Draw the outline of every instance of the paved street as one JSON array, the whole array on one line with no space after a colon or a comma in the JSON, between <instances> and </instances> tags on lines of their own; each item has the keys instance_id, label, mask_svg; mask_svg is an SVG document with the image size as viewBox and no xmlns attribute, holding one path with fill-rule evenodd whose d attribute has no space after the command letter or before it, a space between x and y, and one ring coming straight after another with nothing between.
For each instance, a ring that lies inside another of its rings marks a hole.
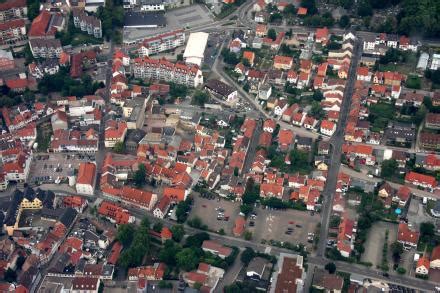
<instances>
[{"instance_id":1,"label":"paved street","mask_svg":"<svg viewBox=\"0 0 440 293\"><path fill-rule=\"evenodd\" d=\"M323 257L325 253L327 236L328 234L329 223L334 195L336 189L337 179L341 162L341 153L342 145L344 142L344 130L346 123L351 102L351 98L353 94L357 67L361 54L360 45L361 41L358 39L355 44L353 55L350 66L348 78L346 84L345 90L340 112L339 120L336 131L330 140L331 144L331 161L328 173L325 187L323 192L324 198L322 209L322 218L319 242L317 251L317 255Z\"/></svg>"}]
</instances>

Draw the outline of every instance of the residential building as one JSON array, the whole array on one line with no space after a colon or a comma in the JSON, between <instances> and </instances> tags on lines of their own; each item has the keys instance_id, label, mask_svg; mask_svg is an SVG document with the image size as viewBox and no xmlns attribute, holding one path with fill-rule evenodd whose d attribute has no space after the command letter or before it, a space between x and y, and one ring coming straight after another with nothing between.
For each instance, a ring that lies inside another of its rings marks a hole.
<instances>
[{"instance_id":1,"label":"residential building","mask_svg":"<svg viewBox=\"0 0 440 293\"><path fill-rule=\"evenodd\" d=\"M92 195L94 194L95 185L96 181L96 167L95 163L86 162L84 163L80 163L78 174L78 177L76 183L76 189L79 194Z\"/></svg>"},{"instance_id":2,"label":"residential building","mask_svg":"<svg viewBox=\"0 0 440 293\"><path fill-rule=\"evenodd\" d=\"M407 223L400 223L398 228L398 232L397 241L401 243L407 248L413 248L417 247L420 233L415 231L411 229L410 228Z\"/></svg>"},{"instance_id":3,"label":"residential building","mask_svg":"<svg viewBox=\"0 0 440 293\"><path fill-rule=\"evenodd\" d=\"M151 12L152 11L164 11L165 9L165 1L161 0L140 0L140 10L143 11Z\"/></svg>"},{"instance_id":4,"label":"residential building","mask_svg":"<svg viewBox=\"0 0 440 293\"><path fill-rule=\"evenodd\" d=\"M215 79L211 79L204 84L204 88L213 94L220 97L228 102L231 102L236 101L238 95L237 90L219 80Z\"/></svg>"},{"instance_id":5,"label":"residential building","mask_svg":"<svg viewBox=\"0 0 440 293\"><path fill-rule=\"evenodd\" d=\"M15 67L14 56L13 58L12 52L0 49L0 71L9 70L15 68Z\"/></svg>"},{"instance_id":6,"label":"residential building","mask_svg":"<svg viewBox=\"0 0 440 293\"><path fill-rule=\"evenodd\" d=\"M209 252L221 258L222 259L224 259L231 255L232 251L232 248L228 247L225 246L221 244L211 240L204 240L202 244L202 250L206 252Z\"/></svg>"},{"instance_id":7,"label":"residential building","mask_svg":"<svg viewBox=\"0 0 440 293\"><path fill-rule=\"evenodd\" d=\"M62 52L63 52L60 40L58 39L44 39L40 38L42 39L31 39L29 42L30 48L32 53L35 58L59 58Z\"/></svg>"},{"instance_id":8,"label":"residential building","mask_svg":"<svg viewBox=\"0 0 440 293\"><path fill-rule=\"evenodd\" d=\"M293 65L293 59L292 57L276 55L274 58L274 61L273 66L275 69L290 70Z\"/></svg>"},{"instance_id":9,"label":"residential building","mask_svg":"<svg viewBox=\"0 0 440 293\"><path fill-rule=\"evenodd\" d=\"M25 0L8 0L0 4L0 22L5 22L12 19L17 19L26 18L27 16L27 4Z\"/></svg>"},{"instance_id":10,"label":"residential building","mask_svg":"<svg viewBox=\"0 0 440 293\"><path fill-rule=\"evenodd\" d=\"M203 76L201 71L197 65L188 65L180 62L174 63L170 62L165 59L151 59L147 57L135 58L133 68L135 78L140 78L158 80L163 80L180 84L186 85L190 87L197 87L203 83Z\"/></svg>"},{"instance_id":11,"label":"residential building","mask_svg":"<svg viewBox=\"0 0 440 293\"><path fill-rule=\"evenodd\" d=\"M138 48L138 53L140 57L150 56L162 52L166 51L171 50L184 45L185 39L185 33L183 29L174 31L158 35L154 37L148 38L142 41Z\"/></svg>"},{"instance_id":12,"label":"residential building","mask_svg":"<svg viewBox=\"0 0 440 293\"><path fill-rule=\"evenodd\" d=\"M81 31L86 32L90 35L94 36L96 38L102 38L102 29L101 20L95 16L86 14L83 10L79 9L73 9L72 14L73 12L73 16L74 26L77 28L81 29Z\"/></svg>"},{"instance_id":13,"label":"residential building","mask_svg":"<svg viewBox=\"0 0 440 293\"><path fill-rule=\"evenodd\" d=\"M56 32L62 30L64 26L65 21L64 20L64 16L60 13L56 13L52 14L46 10L42 10L38 16L33 20L28 34L29 39L40 38L50 39L54 39Z\"/></svg>"},{"instance_id":14,"label":"residential building","mask_svg":"<svg viewBox=\"0 0 440 293\"><path fill-rule=\"evenodd\" d=\"M105 217L111 222L119 225L132 223L135 221L135 217L130 214L128 210L124 209L115 203L108 201L102 201L97 211L99 215Z\"/></svg>"},{"instance_id":15,"label":"residential building","mask_svg":"<svg viewBox=\"0 0 440 293\"><path fill-rule=\"evenodd\" d=\"M332 136L336 130L336 125L335 123L328 120L324 120L321 122L320 131L321 133L328 136Z\"/></svg>"},{"instance_id":16,"label":"residential building","mask_svg":"<svg viewBox=\"0 0 440 293\"><path fill-rule=\"evenodd\" d=\"M105 7L105 0L85 0L85 9L86 11L96 13L98 8L101 7Z\"/></svg>"},{"instance_id":17,"label":"residential building","mask_svg":"<svg viewBox=\"0 0 440 293\"><path fill-rule=\"evenodd\" d=\"M312 287L322 291L325 292L339 293L342 292L343 285L344 281L343 278L335 274L329 274L326 270L316 268L314 273L313 276Z\"/></svg>"},{"instance_id":18,"label":"residential building","mask_svg":"<svg viewBox=\"0 0 440 293\"><path fill-rule=\"evenodd\" d=\"M411 171L412 172L408 172L405 176L405 182L409 184L411 184L425 188L427 188L431 190L436 188L437 186L437 182L435 178L435 177Z\"/></svg>"},{"instance_id":19,"label":"residential building","mask_svg":"<svg viewBox=\"0 0 440 293\"><path fill-rule=\"evenodd\" d=\"M430 262L430 268L435 269L440 269L440 245L436 245L438 246L434 247L431 253Z\"/></svg>"},{"instance_id":20,"label":"residential building","mask_svg":"<svg viewBox=\"0 0 440 293\"><path fill-rule=\"evenodd\" d=\"M163 196L159 201L156 206L153 212L153 215L158 218L163 219L166 215L170 206L171 202L171 201L170 197L166 196Z\"/></svg>"},{"instance_id":21,"label":"residential building","mask_svg":"<svg viewBox=\"0 0 440 293\"><path fill-rule=\"evenodd\" d=\"M422 148L430 150L439 150L440 148L440 134L438 134L427 132L422 131L420 135L420 138L419 143Z\"/></svg>"},{"instance_id":22,"label":"residential building","mask_svg":"<svg viewBox=\"0 0 440 293\"><path fill-rule=\"evenodd\" d=\"M105 142L105 147L109 147L110 148L114 147L117 142L124 142L128 127L126 122L121 122L123 121L118 122L114 120L108 120L107 123L105 130L104 136Z\"/></svg>"},{"instance_id":23,"label":"residential building","mask_svg":"<svg viewBox=\"0 0 440 293\"><path fill-rule=\"evenodd\" d=\"M282 292L295 293L300 293L304 291L304 284L306 277L306 273L303 267L303 257L300 255L296 255L284 253L280 253L276 267L272 277L272 282L269 293L278 293Z\"/></svg>"},{"instance_id":24,"label":"residential building","mask_svg":"<svg viewBox=\"0 0 440 293\"><path fill-rule=\"evenodd\" d=\"M440 129L440 114L438 113L427 113L425 119L425 126L426 128L435 129Z\"/></svg>"},{"instance_id":25,"label":"residential building","mask_svg":"<svg viewBox=\"0 0 440 293\"><path fill-rule=\"evenodd\" d=\"M430 266L430 262L428 258L425 256L421 256L417 262L415 272L418 275L428 275L429 273Z\"/></svg>"},{"instance_id":26,"label":"residential building","mask_svg":"<svg viewBox=\"0 0 440 293\"><path fill-rule=\"evenodd\" d=\"M23 19L14 19L8 21L4 23L0 23L0 45L12 45L12 46L27 39L26 29L25 22Z\"/></svg>"},{"instance_id":27,"label":"residential building","mask_svg":"<svg viewBox=\"0 0 440 293\"><path fill-rule=\"evenodd\" d=\"M137 281L142 280L153 281L162 280L165 274L166 266L164 263L155 263L151 266L146 266L140 267L130 268L127 273L129 282L130 281Z\"/></svg>"}]
</instances>

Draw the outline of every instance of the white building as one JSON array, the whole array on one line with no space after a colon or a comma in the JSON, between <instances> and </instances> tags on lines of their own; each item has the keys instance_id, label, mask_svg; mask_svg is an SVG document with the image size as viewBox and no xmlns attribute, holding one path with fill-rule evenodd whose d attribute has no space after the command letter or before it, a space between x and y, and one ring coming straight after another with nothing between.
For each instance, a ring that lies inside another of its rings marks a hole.
<instances>
[{"instance_id":1,"label":"white building","mask_svg":"<svg viewBox=\"0 0 440 293\"><path fill-rule=\"evenodd\" d=\"M101 6L105 7L105 0L86 0L85 3L85 9L86 11L96 13L98 8Z\"/></svg>"},{"instance_id":2,"label":"white building","mask_svg":"<svg viewBox=\"0 0 440 293\"><path fill-rule=\"evenodd\" d=\"M185 39L185 34L183 30L177 30L163 34L153 37L145 39L140 46L138 50L139 56L142 57L148 56L159 53L164 51L171 50L184 45Z\"/></svg>"},{"instance_id":3,"label":"white building","mask_svg":"<svg viewBox=\"0 0 440 293\"><path fill-rule=\"evenodd\" d=\"M94 193L96 178L96 167L95 163L87 162L83 163L81 163L79 167L78 176L76 184L76 189L79 194L89 195L93 195Z\"/></svg>"},{"instance_id":4,"label":"white building","mask_svg":"<svg viewBox=\"0 0 440 293\"><path fill-rule=\"evenodd\" d=\"M440 54L433 54L432 56L432 60L430 68L432 70L438 70L436 69L440 68Z\"/></svg>"},{"instance_id":5,"label":"white building","mask_svg":"<svg viewBox=\"0 0 440 293\"><path fill-rule=\"evenodd\" d=\"M195 33L191 33L188 40L187 45L184 52L183 57L186 63L193 64L201 66L204 58L204 53L206 48L209 35L208 33L200 32Z\"/></svg>"}]
</instances>

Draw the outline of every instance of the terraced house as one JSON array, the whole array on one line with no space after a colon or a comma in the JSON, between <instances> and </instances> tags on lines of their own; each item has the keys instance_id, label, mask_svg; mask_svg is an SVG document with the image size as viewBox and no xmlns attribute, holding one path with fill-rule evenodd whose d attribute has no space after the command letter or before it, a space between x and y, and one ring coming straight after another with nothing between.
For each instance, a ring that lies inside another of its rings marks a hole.
<instances>
[{"instance_id":1,"label":"terraced house","mask_svg":"<svg viewBox=\"0 0 440 293\"><path fill-rule=\"evenodd\" d=\"M188 65L179 62L173 63L165 59L151 59L147 57L142 58L136 58L134 61L134 74L135 78L151 79L156 80L165 80L169 82L186 85L192 87L196 87L203 83L203 76L201 71L197 65Z\"/></svg>"},{"instance_id":2,"label":"terraced house","mask_svg":"<svg viewBox=\"0 0 440 293\"><path fill-rule=\"evenodd\" d=\"M73 16L74 26L81 29L81 31L85 32L90 35L92 35L96 38L102 38L102 29L101 20L94 16L89 15L84 12L83 10L79 9L74 9L72 13L73 13Z\"/></svg>"}]
</instances>

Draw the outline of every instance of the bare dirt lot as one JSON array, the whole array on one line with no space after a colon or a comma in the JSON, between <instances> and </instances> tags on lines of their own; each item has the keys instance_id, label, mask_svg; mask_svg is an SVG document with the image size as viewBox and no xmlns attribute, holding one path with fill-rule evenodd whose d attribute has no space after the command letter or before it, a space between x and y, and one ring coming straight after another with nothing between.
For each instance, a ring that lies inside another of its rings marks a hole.
<instances>
[{"instance_id":1,"label":"bare dirt lot","mask_svg":"<svg viewBox=\"0 0 440 293\"><path fill-rule=\"evenodd\" d=\"M365 251L362 256L362 261L369 262L373 263L373 267L376 267L376 265L380 265L382 261L382 251L385 239L385 234L387 229L389 231L388 238L388 246L397 240L397 233L398 225L392 223L382 222L376 222L371 228L368 234L367 240L364 245ZM389 254L388 260L390 264L393 262Z\"/></svg>"}]
</instances>

